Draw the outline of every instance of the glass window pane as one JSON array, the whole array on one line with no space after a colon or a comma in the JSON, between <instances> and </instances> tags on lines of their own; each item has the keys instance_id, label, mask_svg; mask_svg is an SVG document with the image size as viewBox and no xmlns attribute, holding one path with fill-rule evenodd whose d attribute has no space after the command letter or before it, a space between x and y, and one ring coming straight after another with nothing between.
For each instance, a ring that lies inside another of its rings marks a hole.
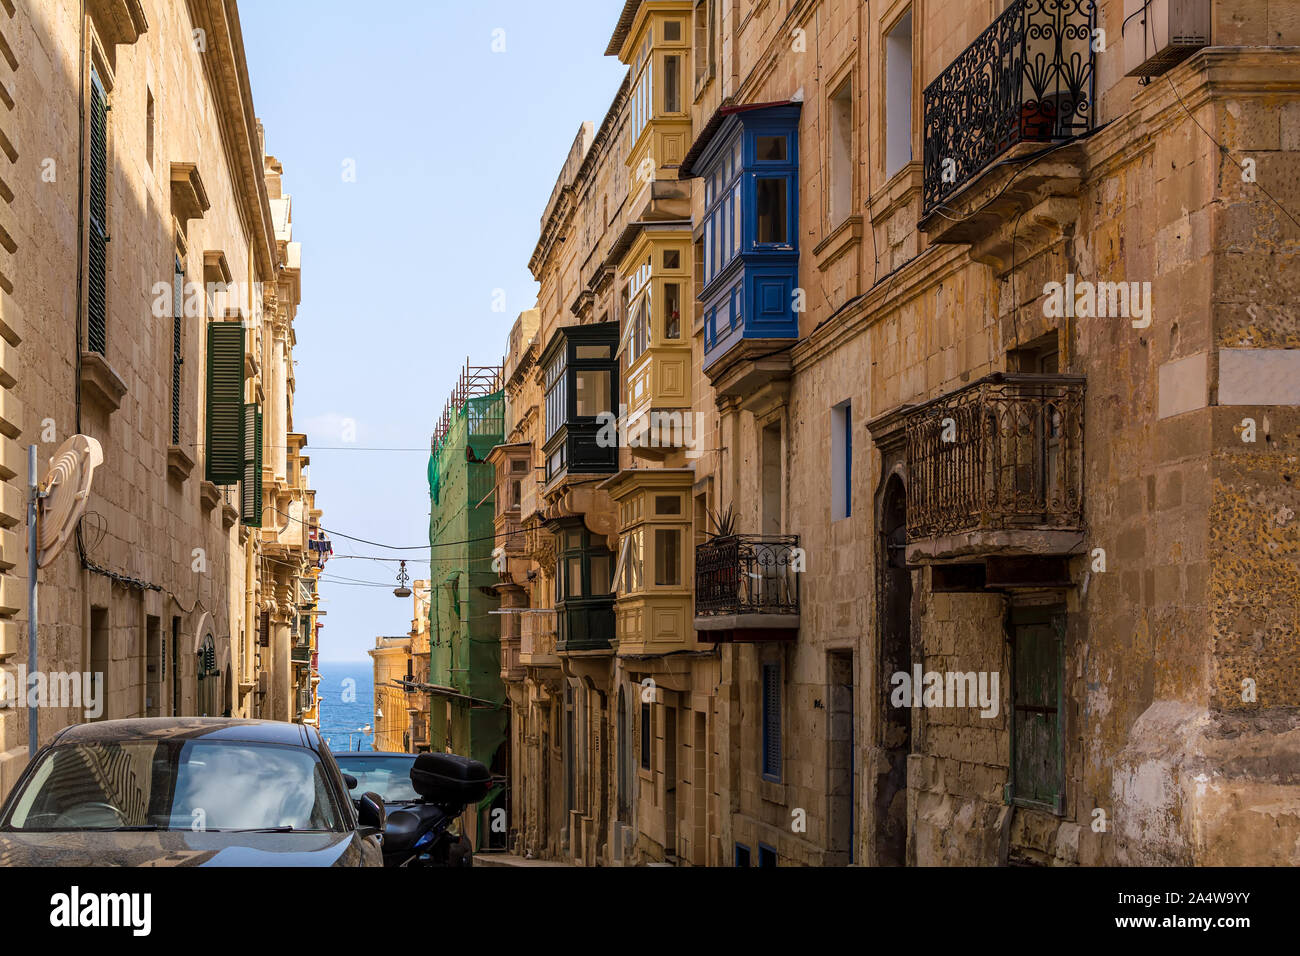
<instances>
[{"instance_id":1,"label":"glass window pane","mask_svg":"<svg viewBox=\"0 0 1300 956\"><path fill-rule=\"evenodd\" d=\"M575 347L575 359L606 359L610 358L610 346L606 345L600 346L587 345Z\"/></svg>"},{"instance_id":2,"label":"glass window pane","mask_svg":"<svg viewBox=\"0 0 1300 956\"><path fill-rule=\"evenodd\" d=\"M786 178L759 178L757 182L757 243L788 243L787 225Z\"/></svg>"},{"instance_id":3,"label":"glass window pane","mask_svg":"<svg viewBox=\"0 0 1300 956\"><path fill-rule=\"evenodd\" d=\"M682 21L674 20L664 21L663 28L663 40L666 42L680 42L682 34Z\"/></svg>"},{"instance_id":4,"label":"glass window pane","mask_svg":"<svg viewBox=\"0 0 1300 956\"><path fill-rule=\"evenodd\" d=\"M779 136L757 136L756 141L756 152L758 161L785 161L787 157L786 150L787 139L783 134Z\"/></svg>"},{"instance_id":5,"label":"glass window pane","mask_svg":"<svg viewBox=\"0 0 1300 956\"><path fill-rule=\"evenodd\" d=\"M680 268L680 250L674 249L669 249L664 251L663 256L663 264L665 269L675 270Z\"/></svg>"},{"instance_id":6,"label":"glass window pane","mask_svg":"<svg viewBox=\"0 0 1300 956\"><path fill-rule=\"evenodd\" d=\"M589 560L590 572L590 595L594 596L607 594L612 591L610 575L611 569L610 561L611 557L608 553L597 553L591 555Z\"/></svg>"},{"instance_id":7,"label":"glass window pane","mask_svg":"<svg viewBox=\"0 0 1300 956\"><path fill-rule=\"evenodd\" d=\"M610 410L610 375L608 371L575 371L576 417L593 417Z\"/></svg>"},{"instance_id":8,"label":"glass window pane","mask_svg":"<svg viewBox=\"0 0 1300 956\"><path fill-rule=\"evenodd\" d=\"M664 338L675 340L680 338L680 287L678 283L666 283L664 287L665 297L665 315Z\"/></svg>"},{"instance_id":9,"label":"glass window pane","mask_svg":"<svg viewBox=\"0 0 1300 956\"><path fill-rule=\"evenodd\" d=\"M655 531L655 585L660 586L677 586L681 584L681 559L680 554L682 534L681 530L676 528L666 529L658 527Z\"/></svg>"},{"instance_id":10,"label":"glass window pane","mask_svg":"<svg viewBox=\"0 0 1300 956\"><path fill-rule=\"evenodd\" d=\"M680 69L681 59L678 55L664 57L664 106L665 112L672 113L681 112L680 77Z\"/></svg>"},{"instance_id":11,"label":"glass window pane","mask_svg":"<svg viewBox=\"0 0 1300 956\"><path fill-rule=\"evenodd\" d=\"M679 495L657 495L655 498L655 513L658 515L681 515L681 499Z\"/></svg>"},{"instance_id":12,"label":"glass window pane","mask_svg":"<svg viewBox=\"0 0 1300 956\"><path fill-rule=\"evenodd\" d=\"M567 560L566 576L567 580L567 597L582 597L581 557L572 557Z\"/></svg>"}]
</instances>

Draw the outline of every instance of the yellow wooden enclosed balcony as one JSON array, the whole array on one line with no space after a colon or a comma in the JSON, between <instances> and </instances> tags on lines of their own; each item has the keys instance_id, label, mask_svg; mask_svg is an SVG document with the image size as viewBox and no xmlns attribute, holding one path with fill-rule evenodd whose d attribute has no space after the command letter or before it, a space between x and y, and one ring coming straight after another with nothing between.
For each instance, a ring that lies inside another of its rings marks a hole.
<instances>
[{"instance_id":1,"label":"yellow wooden enclosed balcony","mask_svg":"<svg viewBox=\"0 0 1300 956\"><path fill-rule=\"evenodd\" d=\"M625 416L627 445L634 455L658 461L685 447L692 438L686 418L690 411L692 355L688 324L692 269L692 248L689 224L681 225L651 225L644 228L621 263L620 274L625 282L626 316L620 344L620 356L623 360L627 401Z\"/></svg>"},{"instance_id":2,"label":"yellow wooden enclosed balcony","mask_svg":"<svg viewBox=\"0 0 1300 956\"><path fill-rule=\"evenodd\" d=\"M615 572L615 628L620 656L664 654L697 647L692 616L691 528L688 505L695 476L693 468L624 470L601 485L619 503L620 539Z\"/></svg>"},{"instance_id":3,"label":"yellow wooden enclosed balcony","mask_svg":"<svg viewBox=\"0 0 1300 956\"><path fill-rule=\"evenodd\" d=\"M616 56L631 69L630 118L632 145L626 160L632 177L629 191L633 209L642 208L644 197L656 182L677 188L677 173L691 142L690 97L687 86L690 69L693 5L692 0L644 0L626 5L605 53Z\"/></svg>"}]
</instances>

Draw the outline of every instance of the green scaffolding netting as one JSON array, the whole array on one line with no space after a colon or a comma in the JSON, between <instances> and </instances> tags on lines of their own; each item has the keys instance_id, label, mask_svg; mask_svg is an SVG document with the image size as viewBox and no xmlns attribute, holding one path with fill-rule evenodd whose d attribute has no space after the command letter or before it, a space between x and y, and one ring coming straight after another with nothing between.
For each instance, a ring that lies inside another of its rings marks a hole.
<instances>
[{"instance_id":1,"label":"green scaffolding netting","mask_svg":"<svg viewBox=\"0 0 1300 956\"><path fill-rule=\"evenodd\" d=\"M503 440L504 392L468 399L453 415L448 428L435 447L429 461L431 573L429 634L431 641L429 682L474 699L434 697L430 710L431 746L474 758L491 767L507 735L505 689L500 677L499 621L491 612L500 605L492 586L498 581L492 566L494 545L494 468L484 461L492 448Z\"/></svg>"}]
</instances>

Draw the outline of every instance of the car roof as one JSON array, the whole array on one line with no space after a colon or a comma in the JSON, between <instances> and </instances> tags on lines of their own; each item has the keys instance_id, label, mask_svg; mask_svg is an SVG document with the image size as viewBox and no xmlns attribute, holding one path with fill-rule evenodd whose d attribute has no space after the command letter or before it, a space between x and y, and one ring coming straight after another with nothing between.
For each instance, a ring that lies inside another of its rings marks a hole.
<instances>
[{"instance_id":1,"label":"car roof","mask_svg":"<svg viewBox=\"0 0 1300 956\"><path fill-rule=\"evenodd\" d=\"M322 750L318 733L307 725L276 721L220 717L161 717L108 720L70 726L56 735L52 743L61 744L109 743L142 740L193 740L257 742L306 747L317 751Z\"/></svg>"}]
</instances>

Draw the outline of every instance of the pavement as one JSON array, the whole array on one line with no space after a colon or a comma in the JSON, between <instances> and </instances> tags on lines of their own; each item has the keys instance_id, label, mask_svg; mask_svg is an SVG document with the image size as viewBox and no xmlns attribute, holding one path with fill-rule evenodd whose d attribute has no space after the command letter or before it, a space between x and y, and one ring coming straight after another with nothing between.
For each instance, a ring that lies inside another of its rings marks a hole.
<instances>
[{"instance_id":1,"label":"pavement","mask_svg":"<svg viewBox=\"0 0 1300 956\"><path fill-rule=\"evenodd\" d=\"M493 852L484 851L475 853L473 860L473 867L558 867L571 865L562 862L551 860L529 859L513 853Z\"/></svg>"}]
</instances>

